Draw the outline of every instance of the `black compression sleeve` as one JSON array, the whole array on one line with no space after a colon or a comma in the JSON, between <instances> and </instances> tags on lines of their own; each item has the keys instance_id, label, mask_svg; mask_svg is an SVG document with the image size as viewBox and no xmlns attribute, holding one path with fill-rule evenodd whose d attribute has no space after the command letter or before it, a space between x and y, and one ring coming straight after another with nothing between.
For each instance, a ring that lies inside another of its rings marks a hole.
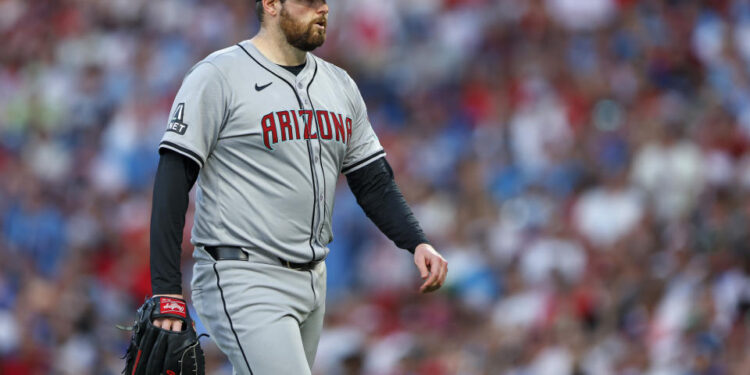
<instances>
[{"instance_id":1,"label":"black compression sleeve","mask_svg":"<svg viewBox=\"0 0 750 375\"><path fill-rule=\"evenodd\" d=\"M189 202L189 193L196 180L200 169L198 164L192 160L173 151L162 149L154 185L150 232L150 262L152 294L182 294L181 280L180 261L182 238L185 220L185 216Z\"/></svg>"},{"instance_id":2,"label":"black compression sleeve","mask_svg":"<svg viewBox=\"0 0 750 375\"><path fill-rule=\"evenodd\" d=\"M380 230L400 248L413 252L417 245L428 242L418 222L405 200L393 177L393 171L384 157L346 175L348 183L359 204L367 215Z\"/></svg>"}]
</instances>

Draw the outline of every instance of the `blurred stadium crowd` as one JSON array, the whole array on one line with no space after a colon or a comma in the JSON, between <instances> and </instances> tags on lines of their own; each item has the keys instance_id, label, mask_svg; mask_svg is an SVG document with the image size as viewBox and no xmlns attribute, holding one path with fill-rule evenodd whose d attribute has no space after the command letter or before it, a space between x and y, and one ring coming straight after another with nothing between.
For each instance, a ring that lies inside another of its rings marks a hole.
<instances>
[{"instance_id":1,"label":"blurred stadium crowd","mask_svg":"<svg viewBox=\"0 0 750 375\"><path fill-rule=\"evenodd\" d=\"M398 181L433 243L451 263L447 285L435 295L417 295L417 274L408 253L396 249L364 216L343 182L339 186L330 256L328 315L316 362L317 374L506 374L510 375L627 374L750 374L750 1L604 0L331 0L329 41L315 53L347 69L358 83ZM113 324L131 321L137 306L149 295L148 234L152 181L158 159L156 148L166 126L170 104L185 72L208 53L251 36L257 25L250 0L0 0L0 374L118 374L129 335L116 331ZM209 374L231 374L222 354L206 339ZM189 286L191 250L186 232L183 255L185 289Z\"/></svg>"}]
</instances>

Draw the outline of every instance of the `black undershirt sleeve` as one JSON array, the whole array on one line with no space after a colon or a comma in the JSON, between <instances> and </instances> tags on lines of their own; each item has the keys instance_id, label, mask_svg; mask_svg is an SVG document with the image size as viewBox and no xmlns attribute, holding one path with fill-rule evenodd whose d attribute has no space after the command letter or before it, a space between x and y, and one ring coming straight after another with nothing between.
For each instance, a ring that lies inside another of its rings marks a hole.
<instances>
[{"instance_id":1,"label":"black undershirt sleeve","mask_svg":"<svg viewBox=\"0 0 750 375\"><path fill-rule=\"evenodd\" d=\"M189 193L197 179L200 168L196 162L178 153L162 148L154 184L150 231L150 262L152 294L182 294L180 265L181 255L182 236L185 222L185 216L189 202Z\"/></svg>"},{"instance_id":2,"label":"black undershirt sleeve","mask_svg":"<svg viewBox=\"0 0 750 375\"><path fill-rule=\"evenodd\" d=\"M362 207L366 214L380 230L400 248L405 249L413 253L417 245L428 242L417 220L405 200L393 177L393 171L385 158L383 157L357 170L346 175L347 181L358 203Z\"/></svg>"}]
</instances>

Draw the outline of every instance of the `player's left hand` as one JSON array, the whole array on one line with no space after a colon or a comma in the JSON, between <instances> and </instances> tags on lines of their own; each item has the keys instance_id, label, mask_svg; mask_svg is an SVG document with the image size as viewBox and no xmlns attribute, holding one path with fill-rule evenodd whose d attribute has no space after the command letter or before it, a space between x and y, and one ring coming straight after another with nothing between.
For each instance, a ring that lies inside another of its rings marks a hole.
<instances>
[{"instance_id":1,"label":"player's left hand","mask_svg":"<svg viewBox=\"0 0 750 375\"><path fill-rule=\"evenodd\" d=\"M424 282L419 289L421 293L428 293L436 290L440 288L444 282L446 278L448 270L447 266L448 262L429 244L424 243L416 246L414 253L414 261L419 271Z\"/></svg>"}]
</instances>

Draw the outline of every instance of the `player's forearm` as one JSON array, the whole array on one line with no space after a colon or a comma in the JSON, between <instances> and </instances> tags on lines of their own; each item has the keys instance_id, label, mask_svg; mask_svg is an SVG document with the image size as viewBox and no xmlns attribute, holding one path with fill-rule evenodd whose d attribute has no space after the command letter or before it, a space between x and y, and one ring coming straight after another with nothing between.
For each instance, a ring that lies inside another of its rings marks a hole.
<instances>
[{"instance_id":1,"label":"player's forearm","mask_svg":"<svg viewBox=\"0 0 750 375\"><path fill-rule=\"evenodd\" d=\"M411 252L420 244L428 242L417 220L405 200L394 180L392 171L384 157L366 166L347 175L347 181L359 204L368 216L384 234L398 246Z\"/></svg>"},{"instance_id":2,"label":"player's forearm","mask_svg":"<svg viewBox=\"0 0 750 375\"><path fill-rule=\"evenodd\" d=\"M157 294L182 294L180 264L180 253L185 217L189 202L189 192L197 178L199 168L196 163L181 155L170 151L165 151L161 156L155 179L150 230L151 254L150 258L152 293Z\"/></svg>"}]
</instances>

